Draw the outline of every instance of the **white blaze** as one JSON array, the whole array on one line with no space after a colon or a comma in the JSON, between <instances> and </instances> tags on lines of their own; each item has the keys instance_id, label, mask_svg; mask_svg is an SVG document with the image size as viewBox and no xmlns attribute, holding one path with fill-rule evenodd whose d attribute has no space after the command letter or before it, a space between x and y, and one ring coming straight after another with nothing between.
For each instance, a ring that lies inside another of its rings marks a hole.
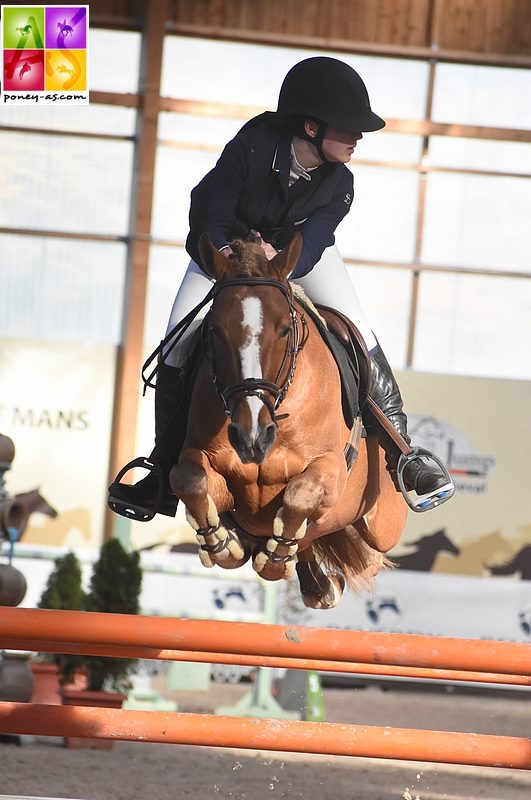
<instances>
[{"instance_id":1,"label":"white blaze","mask_svg":"<svg viewBox=\"0 0 531 800\"><path fill-rule=\"evenodd\" d=\"M243 300L242 304L243 314L243 326L248 329L247 339L240 349L240 356L243 379L250 378L262 378L259 337L262 330L263 317L261 301L255 297L250 297ZM258 417L262 404L259 398L250 396L247 400L251 413L252 423L251 436L254 440L258 430Z\"/></svg>"}]
</instances>

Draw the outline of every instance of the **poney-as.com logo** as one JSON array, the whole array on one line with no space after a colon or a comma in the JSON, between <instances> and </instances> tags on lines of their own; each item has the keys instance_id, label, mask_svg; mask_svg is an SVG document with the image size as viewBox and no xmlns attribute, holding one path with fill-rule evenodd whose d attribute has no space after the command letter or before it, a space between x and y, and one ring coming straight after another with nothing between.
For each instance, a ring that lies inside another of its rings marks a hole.
<instances>
[{"instance_id":1,"label":"poney-as.com logo","mask_svg":"<svg viewBox=\"0 0 531 800\"><path fill-rule=\"evenodd\" d=\"M17 6L1 5L2 85L0 101L2 105L87 105L89 101L88 72L88 6Z\"/></svg>"}]
</instances>

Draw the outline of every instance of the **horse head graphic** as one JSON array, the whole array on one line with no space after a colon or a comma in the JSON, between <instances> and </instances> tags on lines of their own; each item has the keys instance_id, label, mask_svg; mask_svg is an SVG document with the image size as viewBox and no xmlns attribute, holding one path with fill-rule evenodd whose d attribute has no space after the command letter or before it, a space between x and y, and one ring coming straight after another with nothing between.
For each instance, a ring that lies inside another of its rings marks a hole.
<instances>
[{"instance_id":1,"label":"horse head graphic","mask_svg":"<svg viewBox=\"0 0 531 800\"><path fill-rule=\"evenodd\" d=\"M375 623L379 622L381 615L386 611L391 611L400 616L400 610L397 599L391 596L376 596L366 601L366 612L371 622Z\"/></svg>"},{"instance_id":2,"label":"horse head graphic","mask_svg":"<svg viewBox=\"0 0 531 800\"><path fill-rule=\"evenodd\" d=\"M413 552L403 555L392 557L392 562L402 569L417 571L431 571L436 557L439 552L447 552L456 556L460 556L460 550L448 537L445 529L439 529L433 533L424 536L409 545L416 548Z\"/></svg>"}]
</instances>

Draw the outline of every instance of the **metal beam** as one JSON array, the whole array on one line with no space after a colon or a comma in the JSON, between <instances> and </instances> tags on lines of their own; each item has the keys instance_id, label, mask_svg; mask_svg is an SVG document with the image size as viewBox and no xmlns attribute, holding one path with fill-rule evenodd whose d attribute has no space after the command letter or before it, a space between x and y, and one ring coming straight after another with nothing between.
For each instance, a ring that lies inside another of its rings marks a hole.
<instances>
[{"instance_id":1,"label":"metal beam","mask_svg":"<svg viewBox=\"0 0 531 800\"><path fill-rule=\"evenodd\" d=\"M362 54L393 58L402 58L418 60L426 60L436 57L437 61L479 65L527 68L531 67L531 57L526 55L499 53L485 53L470 51L443 49L435 49L429 46L424 47L343 39L334 37L299 35L288 33L270 32L192 23L170 22L167 28L169 34L262 44L283 47L295 47L303 49L344 52L351 54Z\"/></svg>"}]
</instances>

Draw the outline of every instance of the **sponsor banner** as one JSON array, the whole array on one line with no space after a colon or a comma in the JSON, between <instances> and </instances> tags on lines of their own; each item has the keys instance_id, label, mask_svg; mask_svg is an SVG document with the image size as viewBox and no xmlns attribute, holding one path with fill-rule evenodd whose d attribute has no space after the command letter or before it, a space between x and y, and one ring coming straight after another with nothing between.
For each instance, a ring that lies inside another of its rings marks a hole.
<instances>
[{"instance_id":1,"label":"sponsor banner","mask_svg":"<svg viewBox=\"0 0 531 800\"><path fill-rule=\"evenodd\" d=\"M264 621L264 598L263 583L249 566L235 572L204 569L199 563L196 554L180 553L155 553L145 552L141 554L143 577L140 601L141 613L148 615L185 618L224 619L239 621ZM54 564L54 559L66 553L64 548L41 548L21 543L16 546L12 564L24 574L27 584L27 592L19 607L30 608L36 607ZM93 549L76 548L76 554L81 564L83 585L88 591L93 562L99 553Z\"/></svg>"},{"instance_id":2,"label":"sponsor banner","mask_svg":"<svg viewBox=\"0 0 531 800\"><path fill-rule=\"evenodd\" d=\"M400 378L413 444L432 450L446 462L456 484L456 496L439 508L426 513L410 513L400 544L390 555L401 568L421 572L501 578L531 580L531 508L528 498L529 469L528 457L531 447L531 427L517 410L531 407L531 382L488 379L405 372Z\"/></svg>"},{"instance_id":3,"label":"sponsor banner","mask_svg":"<svg viewBox=\"0 0 531 800\"><path fill-rule=\"evenodd\" d=\"M89 5L52 5L48 6L18 5L1 5L2 85L0 101L2 105L65 105L70 106L89 105L88 64Z\"/></svg>"},{"instance_id":4,"label":"sponsor banner","mask_svg":"<svg viewBox=\"0 0 531 800\"><path fill-rule=\"evenodd\" d=\"M5 490L10 495L37 491L37 502L21 541L36 545L75 548L99 548L102 540L104 515L106 503L115 357L115 348L111 346L79 345L28 342L13 340L0 340L0 381L3 389L0 401L0 433L13 439L16 451L11 469L4 474ZM58 512L56 517L50 516L50 509Z\"/></svg>"},{"instance_id":5,"label":"sponsor banner","mask_svg":"<svg viewBox=\"0 0 531 800\"><path fill-rule=\"evenodd\" d=\"M281 622L319 627L325 626L334 628L464 638L490 639L504 641L531 642L531 581L468 577L414 572L400 569L387 571L378 575L372 592L362 592L357 596L346 592L337 608L324 612L307 608L303 605L296 585L290 586L286 603L280 603Z\"/></svg>"}]
</instances>

